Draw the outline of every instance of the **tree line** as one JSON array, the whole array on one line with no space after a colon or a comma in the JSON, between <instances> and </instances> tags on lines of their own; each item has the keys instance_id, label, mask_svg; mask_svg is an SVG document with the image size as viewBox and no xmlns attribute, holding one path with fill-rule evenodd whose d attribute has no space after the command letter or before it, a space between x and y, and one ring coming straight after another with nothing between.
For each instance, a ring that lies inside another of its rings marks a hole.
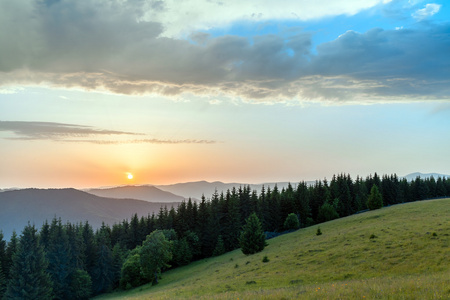
<instances>
[{"instance_id":1,"label":"tree line","mask_svg":"<svg viewBox=\"0 0 450 300\"><path fill-rule=\"evenodd\" d=\"M104 224L95 231L88 222L73 224L56 218L43 224L39 230L33 225L27 224L19 238L14 232L9 242L5 242L0 231L0 298L11 299L83 299L119 288L126 289L150 282L157 283L162 270L188 264L192 261L221 254L239 248L242 229L250 215L258 219L268 239L287 230L309 226L365 210L370 206L374 191L379 194L379 207L425 199L450 196L450 178L417 178L412 181L397 178L396 174L379 176L375 174L364 178L358 176L354 181L348 174L334 175L330 182L321 179L310 185L303 181L294 186L290 185L280 190L276 187L264 187L259 191L251 190L250 186L240 186L220 193L216 192L209 198L203 197L198 203L189 199L175 208L162 207L158 212L139 218L135 213L131 218L110 226Z\"/></svg>"}]
</instances>

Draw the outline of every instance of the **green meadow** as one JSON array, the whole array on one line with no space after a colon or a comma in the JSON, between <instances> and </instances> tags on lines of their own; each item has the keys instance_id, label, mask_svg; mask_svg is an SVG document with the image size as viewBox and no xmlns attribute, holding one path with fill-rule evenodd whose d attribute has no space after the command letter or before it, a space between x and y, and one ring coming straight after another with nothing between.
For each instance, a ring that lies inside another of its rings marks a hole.
<instances>
[{"instance_id":1,"label":"green meadow","mask_svg":"<svg viewBox=\"0 0 450 300\"><path fill-rule=\"evenodd\" d=\"M221 256L206 259L163 273L159 284L155 286L145 285L129 291L121 291L103 295L95 299L357 299L450 299L450 199L439 199L397 205L355 215L306 228L268 240L268 246L258 254L246 256L239 249ZM322 235L316 235L317 227L321 227ZM262 261L267 256L267 262Z\"/></svg>"}]
</instances>

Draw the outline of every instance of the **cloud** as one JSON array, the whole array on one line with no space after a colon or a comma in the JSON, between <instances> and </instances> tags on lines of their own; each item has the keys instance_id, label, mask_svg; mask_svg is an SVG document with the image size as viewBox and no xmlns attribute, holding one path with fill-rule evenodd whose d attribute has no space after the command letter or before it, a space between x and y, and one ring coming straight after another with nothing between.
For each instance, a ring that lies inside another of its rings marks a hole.
<instances>
[{"instance_id":1,"label":"cloud","mask_svg":"<svg viewBox=\"0 0 450 300\"><path fill-rule=\"evenodd\" d=\"M87 139L83 140L69 140L66 142L85 143L100 144L104 145L127 144L214 144L218 142L214 140L206 140L184 139L179 140L169 139L141 139L123 140L117 141L119 140L102 140Z\"/></svg>"},{"instance_id":2,"label":"cloud","mask_svg":"<svg viewBox=\"0 0 450 300\"><path fill-rule=\"evenodd\" d=\"M289 0L283 1L281 6L279 2L268 0L249 1L233 0L222 1L218 0L189 0L179 1L175 0L157 1L153 0L146 3L143 1L141 20L157 22L163 24L163 36L172 37L177 37L185 35L195 31L227 26L231 23L242 21L261 22L272 20L309 20L338 15L354 15L360 11L374 6L385 1L381 0L336 0L332 1L322 0Z\"/></svg>"},{"instance_id":3,"label":"cloud","mask_svg":"<svg viewBox=\"0 0 450 300\"><path fill-rule=\"evenodd\" d=\"M276 2L238 2L193 1L77 1L55 0L51 1L4 1L0 3L0 28L10 28L0 32L1 53L0 60L0 85L35 84L62 87L80 87L90 90L104 90L124 94L140 94L151 93L174 96L185 93L200 95L222 95L257 101L276 101L290 99L306 100L370 101L389 97L393 99L450 99L448 72L450 61L448 54L450 26L446 24L433 27L397 30L374 29L364 33L349 31L333 41L319 45L315 54L312 48L312 33L301 31L286 37L267 34L250 38L232 35L215 37L194 30L201 28L219 26L237 19L251 20L300 18L307 19L339 14L354 14L362 9L376 5L382 1L336 1L326 6L310 1L288 1L280 11ZM180 23L190 30L188 39L181 39ZM295 12L300 17L292 17L290 12Z\"/></svg>"},{"instance_id":4,"label":"cloud","mask_svg":"<svg viewBox=\"0 0 450 300\"><path fill-rule=\"evenodd\" d=\"M419 9L412 14L412 16L418 20L423 20L439 12L441 5L432 3L429 3L428 5L427 3L423 9Z\"/></svg>"},{"instance_id":5,"label":"cloud","mask_svg":"<svg viewBox=\"0 0 450 300\"><path fill-rule=\"evenodd\" d=\"M0 121L0 131L8 131L13 133L18 136L18 139L25 139L29 140L38 139L45 139L56 140L74 137L83 137L97 135L95 136L116 135L140 135L142 134L129 132L98 129L88 126L70 124L47 122L35 122L13 121Z\"/></svg>"},{"instance_id":6,"label":"cloud","mask_svg":"<svg viewBox=\"0 0 450 300\"><path fill-rule=\"evenodd\" d=\"M12 137L7 137L4 139L17 140L46 140L68 142L83 143L106 144L104 145L134 143L169 144L211 144L217 142L212 140L201 140L189 139L177 140L148 138L138 139L130 139L129 136L142 136L145 134L130 132L99 129L89 126L49 122L35 122L13 121L0 121L0 131L11 132L16 136ZM101 139L98 137L108 137L111 136L116 136L114 140L106 139ZM117 136L123 136L127 137L124 139L119 139Z\"/></svg>"}]
</instances>

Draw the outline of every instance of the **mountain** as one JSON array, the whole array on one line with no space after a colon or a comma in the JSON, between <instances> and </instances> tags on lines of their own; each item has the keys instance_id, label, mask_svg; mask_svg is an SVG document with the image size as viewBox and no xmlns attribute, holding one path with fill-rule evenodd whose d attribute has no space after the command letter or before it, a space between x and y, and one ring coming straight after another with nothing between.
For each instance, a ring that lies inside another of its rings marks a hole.
<instances>
[{"instance_id":1,"label":"mountain","mask_svg":"<svg viewBox=\"0 0 450 300\"><path fill-rule=\"evenodd\" d=\"M269 183L257 184L235 183L225 183L218 181L213 182L201 181L194 182L180 183L168 185L154 185L158 188L164 191L170 192L174 194L180 195L186 198L199 199L204 195L207 199L212 197L216 189L219 194L235 187L237 188L249 185L252 190L257 190L259 195L263 185L266 189L270 186L271 190L276 184L279 190L287 187L289 183L287 182ZM295 187L296 183L291 185Z\"/></svg>"},{"instance_id":2,"label":"mountain","mask_svg":"<svg viewBox=\"0 0 450 300\"><path fill-rule=\"evenodd\" d=\"M19 235L28 221L39 228L45 220L51 221L55 216L62 219L63 223L67 221L75 223L88 221L94 229L99 228L103 222L110 225L120 222L124 219L130 219L133 214L137 213L139 217L158 212L161 206L166 205L169 207L178 205L178 201L168 202L152 202L130 199L118 199L101 197L78 190L69 188L71 189L27 189L11 191L5 191L0 193L0 228L3 232L5 239L9 239L14 229Z\"/></svg>"},{"instance_id":3,"label":"mountain","mask_svg":"<svg viewBox=\"0 0 450 300\"><path fill-rule=\"evenodd\" d=\"M403 176L403 178L405 178L409 181L415 180L418 176L419 177L423 179L433 177L436 179L439 177L444 178L444 177L449 179L450 175L447 175L435 173L424 173L416 172Z\"/></svg>"},{"instance_id":4,"label":"mountain","mask_svg":"<svg viewBox=\"0 0 450 300\"><path fill-rule=\"evenodd\" d=\"M184 198L167 191L162 190L154 186L119 186L121 187L116 187L100 189L88 189L84 191L97 196L111 198L122 199L126 198L130 199L134 199L152 202L162 202L166 203L177 202L182 202Z\"/></svg>"}]
</instances>

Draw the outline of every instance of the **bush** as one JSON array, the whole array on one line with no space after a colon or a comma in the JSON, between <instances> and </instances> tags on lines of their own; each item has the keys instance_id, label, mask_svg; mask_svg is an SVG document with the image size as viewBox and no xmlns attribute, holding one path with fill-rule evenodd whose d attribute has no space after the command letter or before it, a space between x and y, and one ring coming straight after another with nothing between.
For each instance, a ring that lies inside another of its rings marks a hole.
<instances>
[{"instance_id":1,"label":"bush","mask_svg":"<svg viewBox=\"0 0 450 300\"><path fill-rule=\"evenodd\" d=\"M319 209L318 216L318 221L320 222L324 222L332 220L339 218L339 215L336 210L334 206L328 203L324 203Z\"/></svg>"},{"instance_id":2,"label":"bush","mask_svg":"<svg viewBox=\"0 0 450 300\"><path fill-rule=\"evenodd\" d=\"M299 228L300 228L300 223L298 218L296 214L292 213L290 213L287 217L284 223L284 229L287 230L295 230Z\"/></svg>"},{"instance_id":3,"label":"bush","mask_svg":"<svg viewBox=\"0 0 450 300\"><path fill-rule=\"evenodd\" d=\"M317 236L322 235L322 233L320 227L318 227L316 233Z\"/></svg>"},{"instance_id":4,"label":"bush","mask_svg":"<svg viewBox=\"0 0 450 300\"><path fill-rule=\"evenodd\" d=\"M145 281L141 268L140 263L140 255L137 253L134 254L132 252L129 257L125 261L122 267L121 272L120 286L124 289L128 289L142 285Z\"/></svg>"},{"instance_id":5,"label":"bush","mask_svg":"<svg viewBox=\"0 0 450 300\"><path fill-rule=\"evenodd\" d=\"M76 299L89 299L92 293L92 281L90 276L85 270L77 269L72 273L71 278L71 293L75 300Z\"/></svg>"},{"instance_id":6,"label":"bush","mask_svg":"<svg viewBox=\"0 0 450 300\"><path fill-rule=\"evenodd\" d=\"M262 260L263 263L269 262L270 261L267 256L264 256Z\"/></svg>"}]
</instances>

